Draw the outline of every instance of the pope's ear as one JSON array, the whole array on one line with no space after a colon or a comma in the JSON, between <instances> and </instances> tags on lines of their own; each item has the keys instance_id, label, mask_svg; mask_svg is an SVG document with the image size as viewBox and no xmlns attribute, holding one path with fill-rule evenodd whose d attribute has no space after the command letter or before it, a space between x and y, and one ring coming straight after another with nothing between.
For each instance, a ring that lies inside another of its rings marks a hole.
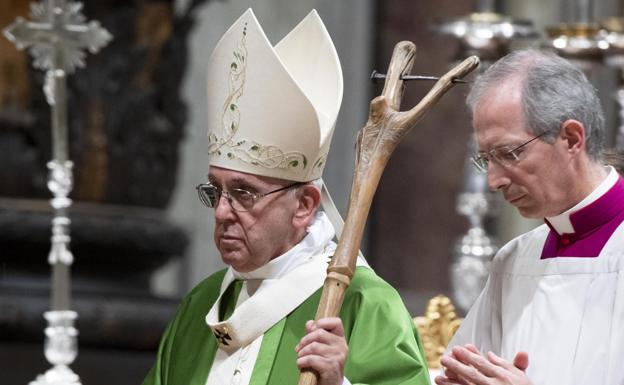
<instances>
[{"instance_id":1,"label":"pope's ear","mask_svg":"<svg viewBox=\"0 0 624 385\"><path fill-rule=\"evenodd\" d=\"M585 128L583 124L577 120L569 119L562 123L560 132L560 136L565 142L567 147L567 151L572 154L576 154L580 152L585 149Z\"/></svg>"},{"instance_id":2,"label":"pope's ear","mask_svg":"<svg viewBox=\"0 0 624 385\"><path fill-rule=\"evenodd\" d=\"M314 217L319 206L321 197L319 189L311 184L305 184L300 186L296 194L298 202L296 210L293 219L295 225L302 225L306 227L312 224Z\"/></svg>"}]
</instances>

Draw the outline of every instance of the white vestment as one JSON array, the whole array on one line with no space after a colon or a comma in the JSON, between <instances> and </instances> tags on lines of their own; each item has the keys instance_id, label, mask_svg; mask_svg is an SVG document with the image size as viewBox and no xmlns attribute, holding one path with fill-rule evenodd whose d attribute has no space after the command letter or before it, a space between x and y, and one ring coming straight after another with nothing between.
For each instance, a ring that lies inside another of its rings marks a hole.
<instances>
[{"instance_id":1,"label":"white vestment","mask_svg":"<svg viewBox=\"0 0 624 385\"><path fill-rule=\"evenodd\" d=\"M558 257L542 259L542 253L550 228L543 225L511 241L500 250L494 258L490 275L485 287L448 347L473 343L483 353L490 351L511 362L518 351L526 351L529 355L528 376L534 385L624 385L624 223L620 223L602 248L597 257ZM609 176L594 192L573 208L554 218L547 218L554 231L560 235L573 231L569 216L597 200L618 181L618 174L610 167Z\"/></svg>"},{"instance_id":2,"label":"white vestment","mask_svg":"<svg viewBox=\"0 0 624 385\"><path fill-rule=\"evenodd\" d=\"M227 321L218 322L219 299L214 305L206 317L206 323L214 329L221 325L225 325L233 339L227 349L222 346L218 349L207 380L206 385L248 385L257 359L264 334L268 329L298 306L323 285L325 279L328 263L336 247L333 241L334 229L324 212L318 212L316 220L308 230L307 236L299 243L284 254L272 260L267 264L249 273L240 273L229 267L222 283L221 296L233 280L238 279L243 280L243 285L233 314ZM363 258L358 258L357 266L369 266ZM343 385L351 384L345 377Z\"/></svg>"}]
</instances>

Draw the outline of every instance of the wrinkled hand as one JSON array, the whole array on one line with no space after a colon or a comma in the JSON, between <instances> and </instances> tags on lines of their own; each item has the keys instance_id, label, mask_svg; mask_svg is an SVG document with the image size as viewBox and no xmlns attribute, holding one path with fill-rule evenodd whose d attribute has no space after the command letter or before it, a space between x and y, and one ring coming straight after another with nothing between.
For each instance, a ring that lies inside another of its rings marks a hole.
<instances>
[{"instance_id":1,"label":"wrinkled hand","mask_svg":"<svg viewBox=\"0 0 624 385\"><path fill-rule=\"evenodd\" d=\"M341 385L343 382L343 371L348 351L348 347L344 335L344 330L340 318L333 317L331 318L323 318L316 321L308 321L305 326L306 328L306 334L295 348L297 355L297 365L299 369L306 368L316 371L319 375L319 385Z\"/></svg>"},{"instance_id":2,"label":"wrinkled hand","mask_svg":"<svg viewBox=\"0 0 624 385\"><path fill-rule=\"evenodd\" d=\"M484 357L475 346L470 344L463 346L455 346L450 353L442 358L441 363L445 367L444 376L439 376L435 378L435 384L441 385L532 385L525 372L528 366L528 354L524 352L517 353L512 364L491 352L488 352Z\"/></svg>"}]
</instances>

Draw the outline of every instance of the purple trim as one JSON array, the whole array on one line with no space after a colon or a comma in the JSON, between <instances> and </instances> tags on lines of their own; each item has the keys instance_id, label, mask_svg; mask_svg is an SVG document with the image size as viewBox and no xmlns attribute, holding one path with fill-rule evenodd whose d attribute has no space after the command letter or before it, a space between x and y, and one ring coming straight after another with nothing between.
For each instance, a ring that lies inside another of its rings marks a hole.
<instances>
[{"instance_id":1,"label":"purple trim","mask_svg":"<svg viewBox=\"0 0 624 385\"><path fill-rule=\"evenodd\" d=\"M624 179L620 176L615 185L601 197L586 207L570 215L570 221L576 233L559 235L547 220L546 224L551 228L546 240L542 252L541 259L560 257L597 257L608 240L616 229L624 220Z\"/></svg>"}]
</instances>

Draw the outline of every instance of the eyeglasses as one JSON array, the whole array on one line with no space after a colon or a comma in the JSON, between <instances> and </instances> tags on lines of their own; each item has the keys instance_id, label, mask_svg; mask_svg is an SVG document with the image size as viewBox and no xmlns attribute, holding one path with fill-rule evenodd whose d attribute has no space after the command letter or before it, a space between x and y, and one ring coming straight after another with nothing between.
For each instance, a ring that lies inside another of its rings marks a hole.
<instances>
[{"instance_id":1,"label":"eyeglasses","mask_svg":"<svg viewBox=\"0 0 624 385\"><path fill-rule=\"evenodd\" d=\"M503 166L508 167L520 160L520 155L522 152L524 147L535 140L545 135L548 132L544 132L515 147L507 146L498 147L486 152L479 153L479 155L474 156L471 160L477 169L482 172L487 172L490 160L492 159Z\"/></svg>"},{"instance_id":2,"label":"eyeglasses","mask_svg":"<svg viewBox=\"0 0 624 385\"><path fill-rule=\"evenodd\" d=\"M198 193L199 199L204 205L210 208L216 208L219 203L222 196L224 196L233 210L241 212L248 211L251 209L257 200L268 195L282 191L304 184L303 182L297 182L266 193L255 193L242 189L235 188L229 191L225 191L220 188L209 183L202 183L195 187Z\"/></svg>"}]
</instances>

